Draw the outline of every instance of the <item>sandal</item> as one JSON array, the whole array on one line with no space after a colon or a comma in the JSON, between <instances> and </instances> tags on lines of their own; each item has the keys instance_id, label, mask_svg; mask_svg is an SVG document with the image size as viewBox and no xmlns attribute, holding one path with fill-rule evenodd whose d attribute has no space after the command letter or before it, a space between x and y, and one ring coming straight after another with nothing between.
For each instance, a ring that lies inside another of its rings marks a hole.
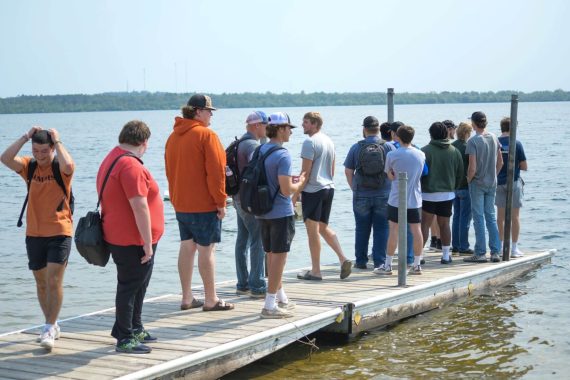
<instances>
[{"instance_id":1,"label":"sandal","mask_svg":"<svg viewBox=\"0 0 570 380\"><path fill-rule=\"evenodd\" d=\"M344 279L350 276L352 267L352 263L351 261L347 259L342 263L341 268L340 279Z\"/></svg>"},{"instance_id":2,"label":"sandal","mask_svg":"<svg viewBox=\"0 0 570 380\"><path fill-rule=\"evenodd\" d=\"M193 298L192 302L189 304L181 304L180 307L181 310L187 310L202 307L204 304L204 302L195 298Z\"/></svg>"},{"instance_id":3,"label":"sandal","mask_svg":"<svg viewBox=\"0 0 570 380\"><path fill-rule=\"evenodd\" d=\"M311 274L310 270L307 270L307 271L297 274L297 277L298 279L316 281L321 281L322 279L322 277L318 277Z\"/></svg>"},{"instance_id":4,"label":"sandal","mask_svg":"<svg viewBox=\"0 0 570 380\"><path fill-rule=\"evenodd\" d=\"M208 307L210 308L205 307L205 306L202 308L204 312L215 311L226 311L234 309L235 305L224 301L220 299L213 307Z\"/></svg>"}]
</instances>

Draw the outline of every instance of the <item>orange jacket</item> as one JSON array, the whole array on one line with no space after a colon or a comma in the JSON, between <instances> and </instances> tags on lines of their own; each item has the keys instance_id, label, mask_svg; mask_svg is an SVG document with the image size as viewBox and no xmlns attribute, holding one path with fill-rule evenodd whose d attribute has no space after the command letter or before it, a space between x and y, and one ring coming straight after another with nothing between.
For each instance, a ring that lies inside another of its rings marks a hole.
<instances>
[{"instance_id":1,"label":"orange jacket","mask_svg":"<svg viewBox=\"0 0 570 380\"><path fill-rule=\"evenodd\" d=\"M169 191L170 199L175 211L180 212L193 213L217 211L217 208L225 207L227 196L225 192L225 174L226 158L224 149L216 133L198 120L186 119L176 116L173 130L166 143L165 150L165 164L166 174L169 184Z\"/></svg>"}]
</instances>

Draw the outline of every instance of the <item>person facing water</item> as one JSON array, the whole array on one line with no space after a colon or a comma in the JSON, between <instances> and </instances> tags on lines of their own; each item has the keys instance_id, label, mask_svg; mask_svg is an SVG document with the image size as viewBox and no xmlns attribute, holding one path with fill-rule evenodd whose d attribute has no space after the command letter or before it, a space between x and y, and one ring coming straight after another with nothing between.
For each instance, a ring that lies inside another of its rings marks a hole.
<instances>
[{"instance_id":1,"label":"person facing water","mask_svg":"<svg viewBox=\"0 0 570 380\"><path fill-rule=\"evenodd\" d=\"M63 278L71 249L73 228L72 224L71 197L71 184L75 166L71 156L60 139L59 132L54 129L44 130L38 126L34 126L8 147L0 157L1 162L22 177L28 186L28 204L26 216L26 237L25 241L28 260L28 267L33 273L35 281L38 301L46 322L38 339L42 347L49 351L53 349L55 342L60 336L60 328L57 322L63 299ZM31 138L32 142L32 156L18 156L19 151ZM62 179L65 190L58 183L56 176ZM28 184L31 167L36 167ZM59 174L53 171L59 169Z\"/></svg>"}]
</instances>

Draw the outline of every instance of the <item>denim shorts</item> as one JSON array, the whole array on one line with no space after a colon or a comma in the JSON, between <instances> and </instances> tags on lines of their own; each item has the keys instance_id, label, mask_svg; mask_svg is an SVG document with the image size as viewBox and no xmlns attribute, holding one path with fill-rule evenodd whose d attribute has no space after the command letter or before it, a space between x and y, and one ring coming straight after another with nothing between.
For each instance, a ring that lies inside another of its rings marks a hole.
<instances>
[{"instance_id":1,"label":"denim shorts","mask_svg":"<svg viewBox=\"0 0 570 380\"><path fill-rule=\"evenodd\" d=\"M29 269L34 271L42 269L46 267L48 263L54 263L64 265L66 265L70 254L72 242L72 238L68 236L36 237L26 236L26 247L28 258L28 265Z\"/></svg>"},{"instance_id":2,"label":"denim shorts","mask_svg":"<svg viewBox=\"0 0 570 380\"><path fill-rule=\"evenodd\" d=\"M176 220L177 218L180 233L180 237L182 241L193 239L196 244L203 246L208 246L214 243L219 243L221 240L221 220L218 219L216 210L212 212L196 213L186 213L176 212Z\"/></svg>"}]
</instances>

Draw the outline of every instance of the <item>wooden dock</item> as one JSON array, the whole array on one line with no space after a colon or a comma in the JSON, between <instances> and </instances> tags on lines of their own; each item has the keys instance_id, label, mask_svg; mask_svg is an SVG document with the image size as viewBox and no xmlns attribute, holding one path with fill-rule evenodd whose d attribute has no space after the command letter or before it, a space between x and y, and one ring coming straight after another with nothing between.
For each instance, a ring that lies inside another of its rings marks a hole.
<instances>
[{"instance_id":1,"label":"wooden dock","mask_svg":"<svg viewBox=\"0 0 570 380\"><path fill-rule=\"evenodd\" d=\"M143 318L146 328L160 340L152 344L153 352L146 355L119 354L114 351L115 340L109 335L114 321L114 308L66 320L60 322L62 335L51 353L47 353L34 341L39 333L39 327L0 335L0 379L45 379L46 378L81 379L146 379L183 377L187 378L214 379L252 362L316 331L322 331L353 335L372 328L389 324L438 307L445 303L507 283L549 261L556 251L528 253L524 257L507 262L479 264L464 263L460 257L455 257L452 265L439 264L440 253L428 252L422 276L408 276L407 288L397 287L397 275L380 277L367 270L355 269L349 279L339 280L339 266L325 266L323 282L302 281L295 278L296 271L288 272L283 280L288 297L297 303L295 317L288 320L266 320L259 317L263 301L235 295L235 280L218 284L220 296L236 304L235 310L227 312L203 312L199 310L179 311L180 295L167 295L144 301Z\"/></svg>"}]
</instances>

